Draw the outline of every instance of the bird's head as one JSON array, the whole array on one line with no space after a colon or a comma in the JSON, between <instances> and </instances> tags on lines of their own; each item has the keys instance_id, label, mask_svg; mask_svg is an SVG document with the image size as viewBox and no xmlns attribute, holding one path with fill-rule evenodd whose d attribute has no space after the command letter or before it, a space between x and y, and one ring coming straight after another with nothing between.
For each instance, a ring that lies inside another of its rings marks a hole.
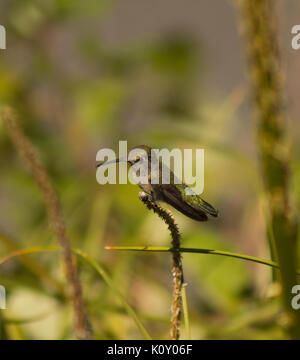
<instances>
[{"instance_id":1,"label":"bird's head","mask_svg":"<svg viewBox=\"0 0 300 360\"><path fill-rule=\"evenodd\" d=\"M128 152L127 158L118 158L110 161L102 162L95 166L99 167L105 164L106 165L114 163L122 162L126 162L131 166L138 163L139 162L145 162L150 160L151 158L151 147L150 147L146 145L139 145L134 147L130 150Z\"/></svg>"}]
</instances>

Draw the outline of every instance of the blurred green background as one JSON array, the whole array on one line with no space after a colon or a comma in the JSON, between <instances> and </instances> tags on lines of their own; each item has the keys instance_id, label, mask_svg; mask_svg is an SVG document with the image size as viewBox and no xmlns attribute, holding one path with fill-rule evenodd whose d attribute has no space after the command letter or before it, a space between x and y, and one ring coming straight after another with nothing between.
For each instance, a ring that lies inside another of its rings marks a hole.
<instances>
[{"instance_id":1,"label":"blurred green background","mask_svg":"<svg viewBox=\"0 0 300 360\"><path fill-rule=\"evenodd\" d=\"M98 260L111 275L116 286L136 311L154 339L164 339L169 337L171 292L171 259L169 254L110 252L103 248L108 245L138 245L169 246L170 238L166 226L138 200L138 187L131 185L98 185L95 176L95 156L99 149L109 147L118 152L118 140L128 140L129 147L142 144L160 148L205 148L205 189L203 197L219 209L220 217L205 223L197 223L174 211L183 237L183 246L233 251L269 259L264 216L266 209L257 160L255 125L235 10L231 1L204 1L88 0L84 1L58 0L0 0L0 22L7 29L7 49L0 52L0 104L10 104L18 110L22 127L40 151L61 199L72 245L81 249ZM271 270L261 265L210 255L184 254L183 261L193 339L284 339L285 322L277 296L277 287L271 284ZM2 310L6 335L12 339L73 339L71 306L45 282L45 276L64 281L61 263L57 253L32 255L24 260L12 260L0 266L0 283L7 288L7 310ZM0 123L0 257L15 249L54 244L53 236L48 227L45 208L40 193ZM140 339L140 333L113 293L86 263L79 261L78 265L95 337L99 339ZM290 28L297 23L296 13L300 11L300 4L295 1L278 1L282 14L280 26L285 65L288 69L286 94L290 118L288 126L291 131L294 205L300 205L300 177L299 126L296 122L300 108L298 101L299 87L295 74L299 67L299 55L290 48Z\"/></svg>"}]
</instances>

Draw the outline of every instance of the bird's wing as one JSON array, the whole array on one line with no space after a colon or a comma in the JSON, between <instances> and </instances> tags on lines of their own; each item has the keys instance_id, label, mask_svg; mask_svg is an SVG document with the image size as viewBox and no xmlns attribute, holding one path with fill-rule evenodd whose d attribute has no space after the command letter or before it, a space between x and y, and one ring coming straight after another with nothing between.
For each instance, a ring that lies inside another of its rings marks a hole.
<instances>
[{"instance_id":1,"label":"bird's wing","mask_svg":"<svg viewBox=\"0 0 300 360\"><path fill-rule=\"evenodd\" d=\"M179 189L182 194L184 200L189 203L189 204L195 208L198 208L205 212L205 213L210 215L216 217L218 216L218 212L214 207L204 200L198 195L197 195L193 192L191 188L190 188L184 184L179 184Z\"/></svg>"},{"instance_id":2,"label":"bird's wing","mask_svg":"<svg viewBox=\"0 0 300 360\"><path fill-rule=\"evenodd\" d=\"M190 204L183 200L181 193L174 185L164 185L162 189L161 190L161 200L167 203L172 206L176 209L192 219L199 221L205 221L207 220L207 216L204 211L198 208L196 209L190 205Z\"/></svg>"},{"instance_id":3,"label":"bird's wing","mask_svg":"<svg viewBox=\"0 0 300 360\"><path fill-rule=\"evenodd\" d=\"M193 218L197 217L198 220L203 221L207 220L207 214L215 217L219 214L212 206L197 195L193 193L191 189L184 184L176 184L176 186L172 185L164 185L162 190L163 196L166 202L173 206L178 210ZM188 189L188 193L186 195L186 189Z\"/></svg>"}]
</instances>

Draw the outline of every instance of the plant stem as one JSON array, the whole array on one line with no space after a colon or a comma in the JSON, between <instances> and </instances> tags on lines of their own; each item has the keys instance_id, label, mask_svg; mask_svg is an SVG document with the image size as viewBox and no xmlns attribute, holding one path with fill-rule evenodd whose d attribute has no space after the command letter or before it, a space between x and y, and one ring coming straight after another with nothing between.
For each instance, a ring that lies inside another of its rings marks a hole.
<instances>
[{"instance_id":1,"label":"plant stem","mask_svg":"<svg viewBox=\"0 0 300 360\"><path fill-rule=\"evenodd\" d=\"M207 254L218 255L236 258L253 262L258 263L280 269L279 268L279 265L275 262L263 259L242 254L235 253L226 251L213 250L209 249L187 248L180 248L175 250L174 248L164 247L140 246L106 246L105 249L110 250L132 251L153 252L170 252L179 251L182 253L192 253Z\"/></svg>"},{"instance_id":2,"label":"plant stem","mask_svg":"<svg viewBox=\"0 0 300 360\"><path fill-rule=\"evenodd\" d=\"M125 298L115 286L112 280L109 275L98 262L94 259L88 256L86 253L79 249L72 249L72 252L86 261L101 277L106 284L115 294L119 299L128 314L136 324L142 336L147 340L151 340L151 337L141 322L138 316L133 309L129 304ZM19 249L8 254L0 258L0 265L15 257L23 257L29 254L41 253L42 252L59 251L59 248L55 246L41 246L39 247L35 247L24 249ZM0 313L0 326L1 324L1 311ZM1 332L0 337L1 339Z\"/></svg>"},{"instance_id":3,"label":"plant stem","mask_svg":"<svg viewBox=\"0 0 300 360\"><path fill-rule=\"evenodd\" d=\"M141 191L139 195L141 201L146 205L149 210L153 209L152 210L167 224L171 234L172 240L172 247L177 250L177 251L172 252L172 260L173 264L172 268L173 284L173 296L171 308L171 330L170 332L171 340L180 340L180 324L181 320L182 298L182 289L184 281L183 278L183 271L180 251L178 251L180 249L181 238L178 227L171 212L163 209L153 202L147 194Z\"/></svg>"},{"instance_id":4,"label":"plant stem","mask_svg":"<svg viewBox=\"0 0 300 360\"><path fill-rule=\"evenodd\" d=\"M186 340L190 340L191 339L190 328L189 318L187 301L186 290L186 284L183 284L182 293L183 312L184 316L185 326L185 338Z\"/></svg>"},{"instance_id":5,"label":"plant stem","mask_svg":"<svg viewBox=\"0 0 300 360\"><path fill-rule=\"evenodd\" d=\"M61 206L57 195L45 168L31 142L25 135L17 122L15 113L11 108L7 107L1 112L1 116L4 123L13 143L18 151L20 152L28 166L45 199L45 205L47 210L49 223L52 228L58 243L62 251L65 271L70 286L71 294L71 300L74 308L75 324L75 331L78 339L89 339L92 337L90 325L86 311L82 293L82 290L77 269L73 261L70 243L66 233L66 227L63 218Z\"/></svg>"},{"instance_id":6,"label":"plant stem","mask_svg":"<svg viewBox=\"0 0 300 360\"><path fill-rule=\"evenodd\" d=\"M296 269L297 261L296 256L297 224L291 213L289 198L289 163L288 148L286 144L284 126L285 119L284 104L282 93L282 77L279 58L279 52L276 35L277 22L271 0L240 0L241 14L241 23L247 39L247 53L255 102L258 116L258 144L260 152L262 173L269 206L271 232L274 237L275 248L271 250L276 257L280 267L280 278L282 289L282 299L286 314L288 330L292 339L300 339L300 313L291 308L292 295L291 290L296 283Z\"/></svg>"}]
</instances>

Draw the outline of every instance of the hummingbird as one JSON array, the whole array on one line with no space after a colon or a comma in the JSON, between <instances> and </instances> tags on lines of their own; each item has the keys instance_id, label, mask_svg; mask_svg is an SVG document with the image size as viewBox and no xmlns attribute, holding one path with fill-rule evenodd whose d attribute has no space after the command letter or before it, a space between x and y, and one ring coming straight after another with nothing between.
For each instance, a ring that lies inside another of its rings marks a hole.
<instances>
[{"instance_id":1,"label":"hummingbird","mask_svg":"<svg viewBox=\"0 0 300 360\"><path fill-rule=\"evenodd\" d=\"M209 216L218 217L218 211L211 205L205 201L184 183L178 180L172 170L166 167L162 162L160 158L159 163L159 167L156 169L151 169L151 157L156 155L152 152L151 153L152 148L145 145L140 145L132 148L128 153L128 158L121 158L97 164L97 167L104 165L121 162L127 162L131 167L138 164L139 169L149 170L147 172L148 176L141 181L137 181L137 185L150 197L153 202L164 202L170 205L180 212L192 219L199 221L207 221ZM170 176L170 180L168 184L165 184L162 180L163 168L169 172ZM156 177L156 182L152 181Z\"/></svg>"}]
</instances>

